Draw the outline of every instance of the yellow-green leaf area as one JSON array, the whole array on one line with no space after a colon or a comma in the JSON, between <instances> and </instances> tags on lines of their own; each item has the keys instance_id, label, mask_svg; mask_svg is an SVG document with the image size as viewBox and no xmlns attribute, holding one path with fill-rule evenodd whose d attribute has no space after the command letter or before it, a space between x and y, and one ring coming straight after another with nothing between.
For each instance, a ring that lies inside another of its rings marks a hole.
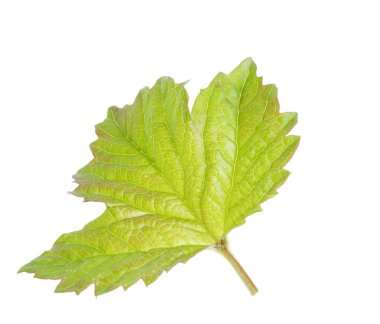
<instances>
[{"instance_id":1,"label":"yellow-green leaf area","mask_svg":"<svg viewBox=\"0 0 380 324\"><path fill-rule=\"evenodd\" d=\"M229 74L219 73L206 88L201 90L190 113L188 105L188 96L184 83L177 83L169 77L163 77L157 80L153 87L140 90L134 102L121 108L110 106L105 120L96 126L97 140L90 145L94 158L74 175L77 186L72 193L87 200L105 204L105 212L81 230L61 235L52 248L22 267L19 271L34 273L37 278L60 280L56 292L81 292L93 283L97 294L103 294L119 287L126 289L141 279L148 285L155 281L163 271L168 271L179 262L185 262L205 248L214 247L221 250L239 271L237 264L227 249L226 236L232 229L244 223L246 217L260 210L263 202L277 194L277 190L285 181L290 173L284 167L294 153L299 143L299 136L287 135L297 122L297 114L290 112L280 113L276 85L264 85L256 73L256 66L251 59L246 59ZM255 286L251 283L251 292L255 292Z\"/></svg>"}]
</instances>

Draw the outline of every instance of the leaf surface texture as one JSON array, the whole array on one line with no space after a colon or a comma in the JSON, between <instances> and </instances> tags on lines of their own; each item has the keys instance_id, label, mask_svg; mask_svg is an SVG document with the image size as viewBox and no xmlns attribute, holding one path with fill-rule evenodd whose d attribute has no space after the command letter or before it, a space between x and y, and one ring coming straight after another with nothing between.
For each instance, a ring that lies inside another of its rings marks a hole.
<instances>
[{"instance_id":1,"label":"leaf surface texture","mask_svg":"<svg viewBox=\"0 0 380 324\"><path fill-rule=\"evenodd\" d=\"M183 84L176 83L169 77L160 78L152 88L145 88L140 91L133 104L122 108L110 107L105 120L96 126L97 140L90 145L94 158L73 176L78 185L73 194L82 197L87 201L103 202L106 206L105 212L81 230L62 235L51 248L19 270L34 273L37 278L61 279L56 291L61 292L73 291L79 293L91 284L95 284L95 294L101 294L122 286L126 289L141 279L148 285L155 281L163 271L168 271L177 263L186 261L202 250L217 243L235 227L243 223L246 217L260 210L261 203L275 195L279 186L283 184L290 173L283 168L295 151L299 142L299 136L287 135L297 121L297 113L280 113L276 86L262 84L262 79L256 75L256 67L251 59L247 59L229 74L219 73L206 89L202 90L196 99L191 114L188 108L188 96Z\"/></svg>"}]
</instances>

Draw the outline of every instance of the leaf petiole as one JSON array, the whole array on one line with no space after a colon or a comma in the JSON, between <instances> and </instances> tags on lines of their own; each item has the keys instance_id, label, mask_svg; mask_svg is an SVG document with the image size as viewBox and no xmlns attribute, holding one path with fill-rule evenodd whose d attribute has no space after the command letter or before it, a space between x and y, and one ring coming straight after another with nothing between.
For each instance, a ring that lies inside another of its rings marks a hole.
<instances>
[{"instance_id":1,"label":"leaf petiole","mask_svg":"<svg viewBox=\"0 0 380 324\"><path fill-rule=\"evenodd\" d=\"M258 289L244 269L230 251L228 247L228 244L226 238L222 238L215 246L216 250L226 258L232 266L246 286L252 296L256 294L258 291Z\"/></svg>"}]
</instances>

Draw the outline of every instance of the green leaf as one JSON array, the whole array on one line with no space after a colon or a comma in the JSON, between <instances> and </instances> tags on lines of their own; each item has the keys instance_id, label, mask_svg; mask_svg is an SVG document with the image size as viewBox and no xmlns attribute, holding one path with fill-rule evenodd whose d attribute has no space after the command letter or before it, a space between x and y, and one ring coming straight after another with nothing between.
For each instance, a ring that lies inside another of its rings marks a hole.
<instances>
[{"instance_id":1,"label":"green leaf","mask_svg":"<svg viewBox=\"0 0 380 324\"><path fill-rule=\"evenodd\" d=\"M109 108L106 120L95 127L99 139L90 145L95 158L73 176L79 186L72 193L89 201L105 202L106 210L102 215L85 226L82 230L62 235L55 243L51 249L21 268L19 272L32 272L37 278L62 279L56 291L63 292L73 291L79 293L91 284L95 284L95 294L101 294L122 286L126 289L141 278L148 285L157 279L162 272L170 270L177 263L186 261L200 251L208 247L215 247L230 261L252 293L256 292L255 286L227 248L226 235L235 227L242 224L247 216L260 210L261 203L275 195L278 188L290 174L283 168L298 147L299 137L286 135L298 121L295 113L279 113L276 87L272 85L262 85L262 79L256 76L256 67L251 59L247 59L229 74L218 74L208 87L202 90L196 100L191 115L188 109L188 96L183 84L178 84L168 77L160 78L151 89L145 88L140 91L133 104L122 108L113 107Z\"/></svg>"},{"instance_id":2,"label":"green leaf","mask_svg":"<svg viewBox=\"0 0 380 324\"><path fill-rule=\"evenodd\" d=\"M66 292L73 291L79 293L92 283L95 283L96 295L110 291L120 286L127 288L141 278L147 285L153 282L164 270L168 270L178 262L184 262L197 253L212 243L204 228L198 222L173 218L164 218L151 214L143 214L129 207L123 206L119 207L108 207L99 218L85 226L83 230L62 235L55 243L53 248L20 269L20 271L35 272L37 278L62 279L57 288L56 292Z\"/></svg>"},{"instance_id":3,"label":"green leaf","mask_svg":"<svg viewBox=\"0 0 380 324\"><path fill-rule=\"evenodd\" d=\"M205 151L206 173L205 183L202 199L202 213L208 216L206 223L212 224L216 236L222 236L226 234L233 228L242 224L246 216L260 210L261 203L276 194L276 190L286 179L289 173L282 169L297 148L299 141L299 136L285 136L297 122L297 113L287 113L279 114L279 106L277 98L277 88L273 85L262 86L262 79L256 76L256 67L251 59L247 59L228 75L219 73L208 88L204 89L196 99L192 113L193 120L202 137Z\"/></svg>"}]
</instances>

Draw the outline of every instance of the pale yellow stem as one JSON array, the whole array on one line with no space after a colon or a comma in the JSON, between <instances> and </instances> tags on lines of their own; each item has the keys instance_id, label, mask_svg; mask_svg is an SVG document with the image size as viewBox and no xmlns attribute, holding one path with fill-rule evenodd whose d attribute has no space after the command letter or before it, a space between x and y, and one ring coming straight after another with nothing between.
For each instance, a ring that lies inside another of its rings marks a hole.
<instances>
[{"instance_id":1,"label":"pale yellow stem","mask_svg":"<svg viewBox=\"0 0 380 324\"><path fill-rule=\"evenodd\" d=\"M237 273L248 289L251 294L251 295L255 295L258 291L257 287L255 285L250 278L246 272L237 260L230 251L228 247L227 241L225 238L215 245L216 250L224 256L229 262Z\"/></svg>"}]
</instances>

